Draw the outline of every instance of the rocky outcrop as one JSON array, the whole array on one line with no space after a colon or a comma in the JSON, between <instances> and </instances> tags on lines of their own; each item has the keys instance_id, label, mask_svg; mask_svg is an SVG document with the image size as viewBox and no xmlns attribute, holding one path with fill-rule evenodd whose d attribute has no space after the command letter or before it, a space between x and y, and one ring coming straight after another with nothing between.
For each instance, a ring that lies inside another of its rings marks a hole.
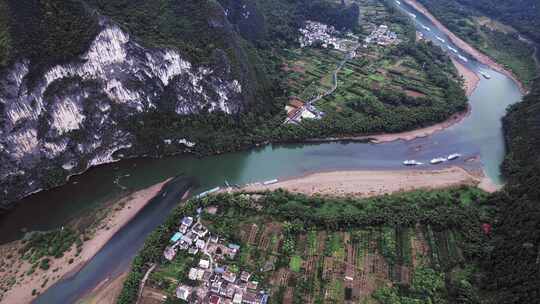
<instances>
[{"instance_id":1,"label":"rocky outcrop","mask_svg":"<svg viewBox=\"0 0 540 304\"><path fill-rule=\"evenodd\" d=\"M148 49L143 47L118 26L103 18L100 22L100 30L87 51L76 60L51 67L40 77L31 83L26 79L30 69L28 60L21 59L0 74L0 202L11 202L39 189L53 186L62 182L66 176L82 172L89 167L115 161L115 152L133 145L136 138L120 125L120 121L132 115L151 110L172 110L181 115L220 111L230 114L239 113L246 105L241 82L234 78L226 56L216 50L213 66L195 66L183 58L182 54L172 49ZM177 138L170 139L188 146L194 145L179 133Z\"/></svg>"}]
</instances>

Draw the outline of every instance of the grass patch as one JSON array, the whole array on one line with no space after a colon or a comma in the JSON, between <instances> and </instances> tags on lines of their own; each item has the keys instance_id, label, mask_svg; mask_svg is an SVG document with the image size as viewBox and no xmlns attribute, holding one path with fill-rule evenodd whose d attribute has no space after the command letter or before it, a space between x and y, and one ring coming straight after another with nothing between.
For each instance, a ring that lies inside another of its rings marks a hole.
<instances>
[{"instance_id":1,"label":"grass patch","mask_svg":"<svg viewBox=\"0 0 540 304\"><path fill-rule=\"evenodd\" d=\"M297 255L293 256L292 256L289 263L289 267L292 271L296 272L300 272L302 264L303 261L301 257Z\"/></svg>"}]
</instances>

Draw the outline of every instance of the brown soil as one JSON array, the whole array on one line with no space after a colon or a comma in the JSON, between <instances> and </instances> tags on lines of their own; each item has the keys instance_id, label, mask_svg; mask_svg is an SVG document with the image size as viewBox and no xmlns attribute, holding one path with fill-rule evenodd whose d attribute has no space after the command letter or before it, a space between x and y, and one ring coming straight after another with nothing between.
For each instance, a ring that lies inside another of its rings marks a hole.
<instances>
[{"instance_id":1,"label":"brown soil","mask_svg":"<svg viewBox=\"0 0 540 304\"><path fill-rule=\"evenodd\" d=\"M405 94L410 97L416 98L420 97L424 97L427 96L423 93L417 91L411 90L404 90Z\"/></svg>"}]
</instances>

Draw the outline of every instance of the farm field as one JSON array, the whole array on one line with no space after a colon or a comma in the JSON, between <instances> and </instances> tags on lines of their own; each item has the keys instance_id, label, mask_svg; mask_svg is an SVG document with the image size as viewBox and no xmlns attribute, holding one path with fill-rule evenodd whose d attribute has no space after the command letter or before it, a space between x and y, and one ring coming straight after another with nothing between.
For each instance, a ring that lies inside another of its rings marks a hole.
<instances>
[{"instance_id":1,"label":"farm field","mask_svg":"<svg viewBox=\"0 0 540 304\"><path fill-rule=\"evenodd\" d=\"M473 187L450 190L411 193L371 199L348 199L314 198L279 191L261 194L222 194L188 202L188 211L202 206L201 221L212 233L240 245L241 249L237 257L224 263L229 268L250 271L252 277L269 296L269 303L383 303L444 303L458 296L469 297L476 292L472 281L477 261L487 237L481 226L489 220L487 209L482 204L486 195ZM174 304L174 290L179 283L186 283L187 271L199 261L200 255L179 254L172 262L162 260L147 282L144 294L167 296ZM176 210L177 215L187 213Z\"/></svg>"},{"instance_id":2,"label":"farm field","mask_svg":"<svg viewBox=\"0 0 540 304\"><path fill-rule=\"evenodd\" d=\"M289 98L288 113L296 113L291 109L297 109L307 102L323 96L312 104L323 113L322 117L314 120L307 119L303 121L304 132L312 136L368 134L390 132L399 132L426 126L443 121L457 112L466 111L467 99L462 88L462 81L451 61L443 50L429 42L417 41L415 28L409 20L380 1L372 0L350 0L361 7L358 26L353 32L357 40L357 48L352 56L342 64L349 54L333 48L308 47L300 48L288 48L282 52L283 68L287 78L286 82ZM381 25L387 26L389 31L397 36L397 42L386 45L364 41Z\"/></svg>"}]
</instances>

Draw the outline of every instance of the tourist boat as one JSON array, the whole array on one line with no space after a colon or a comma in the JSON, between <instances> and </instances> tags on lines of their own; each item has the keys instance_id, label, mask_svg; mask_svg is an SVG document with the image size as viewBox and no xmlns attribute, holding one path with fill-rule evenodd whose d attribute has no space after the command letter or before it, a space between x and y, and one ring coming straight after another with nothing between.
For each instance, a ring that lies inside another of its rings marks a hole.
<instances>
[{"instance_id":1,"label":"tourist boat","mask_svg":"<svg viewBox=\"0 0 540 304\"><path fill-rule=\"evenodd\" d=\"M412 13L408 13L412 18L416 18L417 16L416 15Z\"/></svg>"},{"instance_id":2,"label":"tourist boat","mask_svg":"<svg viewBox=\"0 0 540 304\"><path fill-rule=\"evenodd\" d=\"M403 165L408 166L414 166L423 165L423 163L421 162L419 162L415 160L405 160L403 163Z\"/></svg>"},{"instance_id":3,"label":"tourist boat","mask_svg":"<svg viewBox=\"0 0 540 304\"><path fill-rule=\"evenodd\" d=\"M448 159L449 161L457 159L461 157L462 155L458 153L453 153L455 154L451 154L447 157L447 161Z\"/></svg>"},{"instance_id":4,"label":"tourist boat","mask_svg":"<svg viewBox=\"0 0 540 304\"><path fill-rule=\"evenodd\" d=\"M445 40L442 38L438 36L436 36L436 39L443 43L445 43Z\"/></svg>"},{"instance_id":5,"label":"tourist boat","mask_svg":"<svg viewBox=\"0 0 540 304\"><path fill-rule=\"evenodd\" d=\"M491 76L485 72L481 71L480 73L483 77L487 79L491 79Z\"/></svg>"},{"instance_id":6,"label":"tourist boat","mask_svg":"<svg viewBox=\"0 0 540 304\"><path fill-rule=\"evenodd\" d=\"M447 159L448 158L440 157L439 158L435 158L430 161L431 164L433 165L442 163L446 161Z\"/></svg>"},{"instance_id":7,"label":"tourist boat","mask_svg":"<svg viewBox=\"0 0 540 304\"><path fill-rule=\"evenodd\" d=\"M447 46L449 50L450 50L455 53L458 53L457 49L454 48L450 46Z\"/></svg>"},{"instance_id":8,"label":"tourist boat","mask_svg":"<svg viewBox=\"0 0 540 304\"><path fill-rule=\"evenodd\" d=\"M428 31L430 31L432 30L428 27L424 25L422 25L423 28Z\"/></svg>"},{"instance_id":9,"label":"tourist boat","mask_svg":"<svg viewBox=\"0 0 540 304\"><path fill-rule=\"evenodd\" d=\"M396 0L395 2L399 5L401 5L401 2Z\"/></svg>"},{"instance_id":10,"label":"tourist boat","mask_svg":"<svg viewBox=\"0 0 540 304\"><path fill-rule=\"evenodd\" d=\"M468 62L468 59L465 57L461 55L458 55L458 58L465 62Z\"/></svg>"}]
</instances>

